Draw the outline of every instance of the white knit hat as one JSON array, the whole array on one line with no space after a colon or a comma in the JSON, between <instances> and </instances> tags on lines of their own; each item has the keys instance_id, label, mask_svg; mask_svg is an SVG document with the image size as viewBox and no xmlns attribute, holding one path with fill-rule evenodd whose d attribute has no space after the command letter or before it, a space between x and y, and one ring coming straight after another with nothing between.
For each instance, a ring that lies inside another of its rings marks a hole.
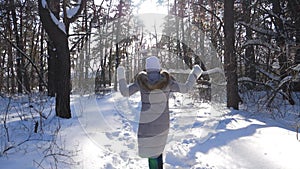
<instances>
[{"instance_id":1,"label":"white knit hat","mask_svg":"<svg viewBox=\"0 0 300 169\"><path fill-rule=\"evenodd\" d=\"M160 60L155 56L150 56L152 57L148 57L146 60L146 64L145 66L146 70L159 70L161 69Z\"/></svg>"}]
</instances>

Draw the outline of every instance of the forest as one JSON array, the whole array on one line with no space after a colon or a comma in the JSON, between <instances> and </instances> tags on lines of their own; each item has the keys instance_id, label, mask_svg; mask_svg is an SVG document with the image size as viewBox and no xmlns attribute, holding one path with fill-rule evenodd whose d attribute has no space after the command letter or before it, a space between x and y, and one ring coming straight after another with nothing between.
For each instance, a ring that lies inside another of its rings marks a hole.
<instances>
[{"instance_id":1,"label":"forest","mask_svg":"<svg viewBox=\"0 0 300 169\"><path fill-rule=\"evenodd\" d=\"M201 62L201 49L204 44L204 37L209 40L224 67L227 84L227 105L238 110L238 104L247 101L238 95L249 90L253 91L262 90L269 91L269 97L266 101L268 105L272 104L272 100L278 95L293 105L295 101L291 93L300 90L299 75L300 52L299 45L300 37L299 26L300 22L298 12L300 7L298 0L228 1L196 0L188 1L175 0L171 1L156 1L157 5L165 6L168 15L178 17L174 19L169 19L168 23L172 28L165 24L163 29L172 29L176 39L171 39L173 35L160 36L143 32L142 27L137 23L130 25L129 20L133 20L136 10L143 1L116 1L112 0L94 1L83 0L78 1L56 0L50 1L10 0L1 2L1 27L0 88L1 98L17 94L29 94L33 92L45 92L50 96L56 97L56 111L58 116L67 118L71 116L69 106L71 91L85 84L71 84L72 77L78 78L82 81L91 80L89 70L93 61L98 70L97 84L113 85L115 69L121 64L127 62L132 63L154 48L174 54L169 56L182 62L188 67ZM122 17L127 17L128 24L115 25L110 23ZM120 40L119 34L125 34L130 29L137 33ZM189 29L186 22L198 28L198 32ZM89 45L92 39L97 42L97 47ZM138 71L131 67L132 74ZM97 34L99 38L93 38ZM113 39L119 39L117 43Z\"/></svg>"},{"instance_id":2,"label":"forest","mask_svg":"<svg viewBox=\"0 0 300 169\"><path fill-rule=\"evenodd\" d=\"M42 149L43 159L32 161L37 168L61 168L60 162L75 164L72 158L77 151L69 152L57 142L60 131L67 132L60 120L64 120L65 126L75 122L73 117L81 118L86 116L73 113L84 109L73 102L75 98L95 95L100 98L106 98L108 94L117 100L114 94L118 92L116 71L119 66L125 66L127 83L133 82L137 73L144 69L145 59L149 56L159 56L163 68L170 72L177 80L184 82L193 65L198 64L204 71L189 97L202 103L223 103L229 110L244 111L250 113L265 112L277 121L293 116L288 123L293 125L292 129L298 137L300 109L300 0L105 0L0 0L0 122L1 128L0 151L0 164L4 155L13 151L18 152L29 142L52 140ZM175 155L169 155L166 159L170 169L179 165L185 169L199 164L189 165L176 161ZM150 13L143 13L143 3L151 2L162 11L154 10ZM105 101L99 107L111 109ZM49 157L53 160L49 162L50 167L45 163ZM126 165L126 157L121 157L125 162L120 165ZM194 143L185 140L190 146ZM214 130L219 128L212 124ZM195 147L201 149L200 143ZM42 136L33 135L39 132ZM93 104L86 101L86 105ZM119 164L112 162L113 166ZM180 128L175 126L175 130ZM183 157L179 159L185 161Z\"/></svg>"}]
</instances>

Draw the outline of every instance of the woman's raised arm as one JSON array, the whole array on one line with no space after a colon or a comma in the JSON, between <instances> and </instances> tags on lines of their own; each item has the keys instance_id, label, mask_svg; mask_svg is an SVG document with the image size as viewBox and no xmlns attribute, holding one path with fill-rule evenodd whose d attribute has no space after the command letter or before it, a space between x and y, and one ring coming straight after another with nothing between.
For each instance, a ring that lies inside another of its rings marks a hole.
<instances>
[{"instance_id":1,"label":"woman's raised arm","mask_svg":"<svg viewBox=\"0 0 300 169\"><path fill-rule=\"evenodd\" d=\"M135 83L128 85L126 81L125 72L125 70L123 66L119 66L117 70L117 76L119 84L119 88L120 92L123 96L128 97L130 96L139 90L139 88L137 84Z\"/></svg>"}]
</instances>

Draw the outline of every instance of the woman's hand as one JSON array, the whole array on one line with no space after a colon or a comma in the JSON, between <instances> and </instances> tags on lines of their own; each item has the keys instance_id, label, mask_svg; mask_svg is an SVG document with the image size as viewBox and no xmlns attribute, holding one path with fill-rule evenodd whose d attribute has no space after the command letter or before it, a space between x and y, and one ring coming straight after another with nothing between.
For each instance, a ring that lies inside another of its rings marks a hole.
<instances>
[{"instance_id":1,"label":"woman's hand","mask_svg":"<svg viewBox=\"0 0 300 169\"><path fill-rule=\"evenodd\" d=\"M201 75L203 72L203 71L199 65L194 65L192 71L192 72L197 78L198 79Z\"/></svg>"},{"instance_id":2,"label":"woman's hand","mask_svg":"<svg viewBox=\"0 0 300 169\"><path fill-rule=\"evenodd\" d=\"M117 69L117 76L118 80L125 79L125 68L123 66L119 66Z\"/></svg>"}]
</instances>

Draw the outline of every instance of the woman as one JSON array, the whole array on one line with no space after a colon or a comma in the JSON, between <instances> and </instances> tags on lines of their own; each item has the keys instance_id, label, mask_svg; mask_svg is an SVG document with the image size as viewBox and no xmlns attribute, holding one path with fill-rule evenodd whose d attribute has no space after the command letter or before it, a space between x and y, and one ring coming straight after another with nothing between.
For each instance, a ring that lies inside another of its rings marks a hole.
<instances>
[{"instance_id":1,"label":"woman","mask_svg":"<svg viewBox=\"0 0 300 169\"><path fill-rule=\"evenodd\" d=\"M155 56L151 56L146 59L145 70L147 71L141 71L136 77L135 82L127 86L124 67L120 66L117 71L120 92L123 96L128 97L140 90L142 104L138 132L138 145L139 157L148 158L149 166L150 169L162 169L163 167L162 154L166 145L169 129L169 98L170 92L178 92L185 93L192 88L198 78L200 77L202 70L199 65L195 65L189 75L187 80L184 84L176 82L168 72L162 71L159 59Z\"/></svg>"}]
</instances>

